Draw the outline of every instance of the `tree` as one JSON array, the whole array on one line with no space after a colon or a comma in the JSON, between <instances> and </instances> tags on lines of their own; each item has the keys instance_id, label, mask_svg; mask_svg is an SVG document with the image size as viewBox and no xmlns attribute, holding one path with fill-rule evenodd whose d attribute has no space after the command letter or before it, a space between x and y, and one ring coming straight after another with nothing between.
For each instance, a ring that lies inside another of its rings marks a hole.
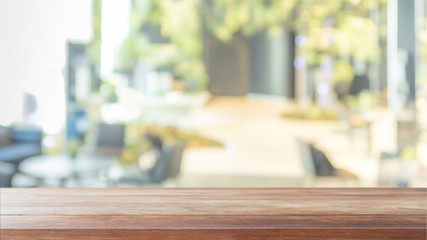
<instances>
[{"instance_id":1,"label":"tree","mask_svg":"<svg viewBox=\"0 0 427 240\"><path fill-rule=\"evenodd\" d=\"M341 68L347 69L351 66L346 59L355 58L367 61L377 61L379 57L378 27L370 18L370 12L381 4L386 4L386 0L336 0L332 1L320 0L226 0L151 0L147 1L135 1L131 19L131 33L123 45L121 52L121 58L122 68L132 68L141 58L150 59L159 65L168 65L173 66L174 71L189 81L198 81L202 90L207 81L206 69L201 59L202 47L202 31L206 30L222 41L230 41L238 31L249 37L256 32L266 30L271 35L279 33L284 27L305 36L306 44L299 49L310 67L318 67L321 63L322 56L327 55L337 59ZM141 30L141 26L147 23L152 24L160 29L161 35L168 39L167 43L151 43L148 38ZM336 79L344 79L352 76L337 76ZM335 74L341 74L342 70Z\"/></svg>"}]
</instances>

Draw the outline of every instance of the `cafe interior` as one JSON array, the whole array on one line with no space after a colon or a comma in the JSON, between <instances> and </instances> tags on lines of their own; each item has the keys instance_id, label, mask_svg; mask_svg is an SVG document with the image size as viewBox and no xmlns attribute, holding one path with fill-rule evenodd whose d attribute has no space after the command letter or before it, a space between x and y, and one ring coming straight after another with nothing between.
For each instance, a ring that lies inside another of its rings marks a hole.
<instances>
[{"instance_id":1,"label":"cafe interior","mask_svg":"<svg viewBox=\"0 0 427 240\"><path fill-rule=\"evenodd\" d=\"M16 0L0 2L0 171L0 187L81 188L211 188L392 187L406 188L427 186L427 0L421 0L210 0Z\"/></svg>"}]
</instances>

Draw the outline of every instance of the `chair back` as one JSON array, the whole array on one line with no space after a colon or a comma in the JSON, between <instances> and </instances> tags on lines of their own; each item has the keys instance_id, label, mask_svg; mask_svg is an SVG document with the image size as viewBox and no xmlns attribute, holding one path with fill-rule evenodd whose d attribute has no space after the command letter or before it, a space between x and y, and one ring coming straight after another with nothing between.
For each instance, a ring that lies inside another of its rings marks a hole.
<instances>
[{"instance_id":1,"label":"chair back","mask_svg":"<svg viewBox=\"0 0 427 240\"><path fill-rule=\"evenodd\" d=\"M168 166L166 179L167 178L173 178L177 177L180 172L182 159L183 158L183 154L187 144L186 140L182 140L176 144L173 148L173 149L170 161Z\"/></svg>"},{"instance_id":2,"label":"chair back","mask_svg":"<svg viewBox=\"0 0 427 240\"><path fill-rule=\"evenodd\" d=\"M312 155L310 149L310 147L308 143L300 139L297 139L298 146L302 162L303 165L306 173L307 174L311 176L317 176L316 171Z\"/></svg>"},{"instance_id":3,"label":"chair back","mask_svg":"<svg viewBox=\"0 0 427 240\"><path fill-rule=\"evenodd\" d=\"M96 140L96 147L95 152L100 155L117 156L121 155L124 147L125 129L125 125L121 124L110 124L102 123L98 125L98 129Z\"/></svg>"},{"instance_id":4,"label":"chair back","mask_svg":"<svg viewBox=\"0 0 427 240\"><path fill-rule=\"evenodd\" d=\"M153 183L160 183L164 180L166 179L168 167L170 160L172 157L173 152L173 148L174 147L165 145L162 150L156 161L155 165L149 170L150 181Z\"/></svg>"}]
</instances>

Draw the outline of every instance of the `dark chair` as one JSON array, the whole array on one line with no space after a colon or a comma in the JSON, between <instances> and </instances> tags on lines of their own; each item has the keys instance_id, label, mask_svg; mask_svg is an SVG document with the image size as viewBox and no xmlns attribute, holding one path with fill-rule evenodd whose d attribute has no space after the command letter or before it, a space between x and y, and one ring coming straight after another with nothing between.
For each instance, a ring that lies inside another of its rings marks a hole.
<instances>
[{"instance_id":1,"label":"dark chair","mask_svg":"<svg viewBox=\"0 0 427 240\"><path fill-rule=\"evenodd\" d=\"M176 177L179 175L181 168L181 164L183 155L186 145L186 141L182 140L173 146L164 146L162 151L152 169L149 170L150 178L151 183L160 183L167 179Z\"/></svg>"},{"instance_id":2,"label":"dark chair","mask_svg":"<svg viewBox=\"0 0 427 240\"><path fill-rule=\"evenodd\" d=\"M181 170L181 164L183 156L184 151L186 147L187 143L185 140L181 140L181 141L177 143L174 147L168 166L166 178L176 178L179 174Z\"/></svg>"},{"instance_id":3,"label":"dark chair","mask_svg":"<svg viewBox=\"0 0 427 240\"><path fill-rule=\"evenodd\" d=\"M129 183L133 185L137 185L141 186L143 185L160 184L167 179L173 178L177 177L180 172L183 153L186 146L186 141L181 141L175 145L164 145L160 153L157 158L153 167L147 170L143 170L138 167L131 167L133 171L130 171L126 174L107 183L111 186L117 186L117 184L122 184Z\"/></svg>"},{"instance_id":4,"label":"dark chair","mask_svg":"<svg viewBox=\"0 0 427 240\"><path fill-rule=\"evenodd\" d=\"M297 139L298 145L299 150L301 155L301 159L306 173L310 179L315 178L315 179L324 178L337 178L343 180L357 180L358 178L356 175L346 170L342 169L335 168L323 151L319 149L312 144L306 142L300 139Z\"/></svg>"},{"instance_id":5,"label":"dark chair","mask_svg":"<svg viewBox=\"0 0 427 240\"><path fill-rule=\"evenodd\" d=\"M148 171L149 175L149 181L152 183L160 183L166 179L168 171L168 166L171 161L170 159L172 158L173 154L173 148L174 147L165 145L162 150L160 154L157 158L154 166Z\"/></svg>"},{"instance_id":6,"label":"dark chair","mask_svg":"<svg viewBox=\"0 0 427 240\"><path fill-rule=\"evenodd\" d=\"M110 124L102 123L98 125L96 141L95 146L95 154L101 155L116 156L121 156L124 146L125 130L125 125L121 124Z\"/></svg>"},{"instance_id":7,"label":"dark chair","mask_svg":"<svg viewBox=\"0 0 427 240\"><path fill-rule=\"evenodd\" d=\"M328 158L323 151L316 147L312 144L309 144L309 147L312 160L314 165L316 176L337 176L339 173L338 169L334 167Z\"/></svg>"},{"instance_id":8,"label":"dark chair","mask_svg":"<svg viewBox=\"0 0 427 240\"><path fill-rule=\"evenodd\" d=\"M74 178L78 184L82 184L85 180L95 176L102 177L107 180L109 179L107 175L109 167L113 164L116 159L121 157L124 148L125 136L125 131L126 129L124 124L116 124L98 123L96 127L89 133L88 141L86 145L79 149L76 157L82 159L94 162L90 164L97 164L99 171L97 171L82 173L76 172ZM111 181L110 185L114 185L113 181Z\"/></svg>"}]
</instances>

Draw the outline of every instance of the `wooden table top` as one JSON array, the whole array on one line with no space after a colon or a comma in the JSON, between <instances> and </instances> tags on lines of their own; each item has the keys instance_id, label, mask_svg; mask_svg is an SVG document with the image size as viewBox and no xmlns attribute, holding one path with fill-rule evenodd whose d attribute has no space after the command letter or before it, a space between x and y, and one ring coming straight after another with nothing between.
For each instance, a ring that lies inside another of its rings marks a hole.
<instances>
[{"instance_id":1,"label":"wooden table top","mask_svg":"<svg viewBox=\"0 0 427 240\"><path fill-rule=\"evenodd\" d=\"M426 239L427 205L427 189L379 189L375 188L355 189L281 189L275 188L257 189L69 189L1 189L0 239L181 239L371 239Z\"/></svg>"}]
</instances>

